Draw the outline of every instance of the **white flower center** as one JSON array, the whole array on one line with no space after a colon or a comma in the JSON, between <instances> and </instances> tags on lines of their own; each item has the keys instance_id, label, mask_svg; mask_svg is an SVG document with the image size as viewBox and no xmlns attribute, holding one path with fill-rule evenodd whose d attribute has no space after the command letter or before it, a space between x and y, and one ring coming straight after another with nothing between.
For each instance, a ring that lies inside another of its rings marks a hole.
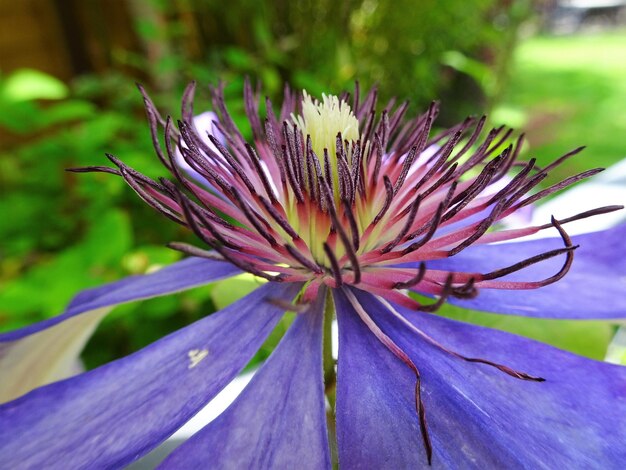
<instances>
[{"instance_id":1,"label":"white flower center","mask_svg":"<svg viewBox=\"0 0 626 470\"><path fill-rule=\"evenodd\" d=\"M303 90L302 111L302 116L291 115L292 120L300 129L305 137L310 134L313 150L319 158L323 160L324 149L328 149L329 157L334 158L337 134L341 133L343 139L349 141L357 141L359 137L359 126L358 121L348 104L333 95L322 95L322 102L313 99L307 92Z\"/></svg>"}]
</instances>

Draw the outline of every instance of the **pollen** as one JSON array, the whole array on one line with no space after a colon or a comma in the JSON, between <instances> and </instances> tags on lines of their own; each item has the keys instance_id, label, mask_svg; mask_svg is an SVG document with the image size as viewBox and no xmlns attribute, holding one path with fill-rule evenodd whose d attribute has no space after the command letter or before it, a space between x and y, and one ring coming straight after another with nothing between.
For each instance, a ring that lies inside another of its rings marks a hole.
<instances>
[{"instance_id":1,"label":"pollen","mask_svg":"<svg viewBox=\"0 0 626 470\"><path fill-rule=\"evenodd\" d=\"M209 353L207 349L193 349L188 352L188 356L189 362L188 369L191 369L198 365L201 361L207 357Z\"/></svg>"},{"instance_id":2,"label":"pollen","mask_svg":"<svg viewBox=\"0 0 626 470\"><path fill-rule=\"evenodd\" d=\"M304 136L310 135L314 152L320 157L324 155L324 148L333 156L338 133L347 141L357 141L359 137L359 123L348 103L333 95L322 95L322 103L314 99L305 91L303 91L302 112L302 116L291 115L292 120L300 129Z\"/></svg>"}]
</instances>

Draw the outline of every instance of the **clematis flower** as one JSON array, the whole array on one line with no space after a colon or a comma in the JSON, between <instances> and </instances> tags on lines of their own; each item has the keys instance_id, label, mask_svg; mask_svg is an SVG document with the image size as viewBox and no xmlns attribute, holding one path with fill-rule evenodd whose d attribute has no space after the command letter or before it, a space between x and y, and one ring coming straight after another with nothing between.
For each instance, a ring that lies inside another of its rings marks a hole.
<instances>
[{"instance_id":1,"label":"clematis flower","mask_svg":"<svg viewBox=\"0 0 626 470\"><path fill-rule=\"evenodd\" d=\"M553 193L601 170L589 170L541 190L537 186L556 167L581 150L577 149L544 168L518 160L522 139L509 143L511 131L497 127L484 135L485 118L469 119L443 132L432 133L438 105L413 118L406 118L408 105L390 103L377 115L377 91L317 99L287 90L279 117L267 100L265 120L259 116L259 100L247 83L244 98L254 142L248 143L227 112L221 88L212 91L216 118L205 135L193 123L193 84L185 92L181 120L163 119L142 89L157 155L175 181L150 179L109 155L114 167L91 167L79 171L102 171L120 176L147 203L168 218L191 229L199 239L197 246L173 242L170 246L192 256L150 275L132 277L78 294L62 315L0 336L1 405L0 410L0 453L5 468L120 468L136 460L173 434L242 370L287 310L298 312L281 342L232 406L166 457L162 468L331 468L334 448L341 468L490 467L507 468L621 468L626 458L626 369L571 354L519 336L440 317L436 312L446 301L478 310L543 318L616 319L626 316L624 226L570 238L565 224L621 208L610 205L581 213L557 214L538 225L506 229L505 220ZM246 271L268 282L234 304L121 359L68 379L69 366L100 319L116 304L175 292L241 273ZM332 359L330 326L335 316L339 327L338 361ZM517 239L541 232L551 235L531 242Z\"/></svg>"}]
</instances>

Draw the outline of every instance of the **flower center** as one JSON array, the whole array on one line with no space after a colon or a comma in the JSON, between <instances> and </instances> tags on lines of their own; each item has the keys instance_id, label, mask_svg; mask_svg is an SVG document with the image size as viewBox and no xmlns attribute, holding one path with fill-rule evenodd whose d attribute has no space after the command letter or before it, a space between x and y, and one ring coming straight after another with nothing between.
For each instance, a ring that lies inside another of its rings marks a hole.
<instances>
[{"instance_id":1,"label":"flower center","mask_svg":"<svg viewBox=\"0 0 626 470\"><path fill-rule=\"evenodd\" d=\"M338 96L324 95L320 103L304 92L299 104L289 92L278 121L269 104L264 126L258 114L258 103L249 84L245 92L246 108L257 145L248 144L227 112L221 90L216 90L215 104L221 114L218 127L225 140L209 134L209 143L190 122L192 86L185 93L186 118L176 131L171 120L160 120L152 103L146 98L158 155L183 187L166 180L153 181L109 155L118 170L98 167L79 171L104 171L122 176L145 201L174 221L187 225L212 251L180 243L170 245L190 255L228 260L242 270L273 281L306 283L303 302L314 301L320 286L336 288L348 283L398 304L424 311L434 311L449 297L472 298L480 288L533 289L558 281L572 264L575 247L559 221L520 229L503 230L493 226L513 213L564 187L597 173L598 169L580 173L539 192L531 194L551 169L580 151L572 151L544 169L536 168L535 161L517 162L522 140L504 147L511 133L502 127L489 131L482 144L478 144L486 119L469 120L431 137L431 129L439 108L434 102L424 114L405 120L407 104L388 103L377 118L377 95L375 89L362 98L355 89L354 110ZM474 244L505 241L533 234L551 227L557 228L565 247L545 252L492 272L449 272L436 268L436 260L453 256ZM565 254L563 266L556 274L538 281L498 280L530 265ZM622 206L608 206L563 219L568 222L618 209ZM428 305L404 295L406 288L438 299ZM165 122L165 154L158 144L158 122ZM202 183L185 178L179 156ZM178 157L170 144L178 140ZM286 110L292 111L288 120L283 120ZM515 176L506 177L514 169Z\"/></svg>"},{"instance_id":2,"label":"flower center","mask_svg":"<svg viewBox=\"0 0 626 470\"><path fill-rule=\"evenodd\" d=\"M330 166L335 197L337 200L339 193L339 183L338 156L337 141L353 143L359 140L359 124L350 106L336 96L322 94L322 101L315 100L304 90L301 104L302 116L291 114L292 121L297 126L304 136L309 136L312 150L323 163L327 157ZM352 163L350 148L346 148L348 163Z\"/></svg>"}]
</instances>

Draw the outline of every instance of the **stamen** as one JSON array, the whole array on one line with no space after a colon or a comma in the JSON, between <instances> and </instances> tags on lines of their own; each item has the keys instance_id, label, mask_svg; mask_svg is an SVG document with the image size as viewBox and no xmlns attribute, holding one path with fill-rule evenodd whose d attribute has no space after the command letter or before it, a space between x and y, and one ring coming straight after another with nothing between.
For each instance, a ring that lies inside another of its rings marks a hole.
<instances>
[{"instance_id":1,"label":"stamen","mask_svg":"<svg viewBox=\"0 0 626 470\"><path fill-rule=\"evenodd\" d=\"M323 248L329 260L331 267L331 273L332 273L336 283L336 288L342 287L343 283L341 272L341 269L332 249L330 247L327 242L323 242Z\"/></svg>"},{"instance_id":2,"label":"stamen","mask_svg":"<svg viewBox=\"0 0 626 470\"><path fill-rule=\"evenodd\" d=\"M378 98L377 88L372 88L368 94L363 105L362 109L362 113L360 116L356 116L360 124L364 115L367 115L367 118L363 127L362 126L363 131L361 134L364 141L372 140L370 138L376 113L375 111Z\"/></svg>"},{"instance_id":3,"label":"stamen","mask_svg":"<svg viewBox=\"0 0 626 470\"><path fill-rule=\"evenodd\" d=\"M421 195L418 195L409 207L409 213L404 225L400 231L394 239L384 247L381 249L381 253L385 254L392 250L396 246L402 241L411 228L418 212L421 201L422 200Z\"/></svg>"},{"instance_id":4,"label":"stamen","mask_svg":"<svg viewBox=\"0 0 626 470\"><path fill-rule=\"evenodd\" d=\"M279 169L283 189L286 185L286 172L285 168L286 162L285 162L276 139L275 129L278 124L273 124L270 118L268 117L265 122L265 127L266 137L271 151ZM267 110L268 108L268 115L273 115L271 108L271 103L268 98L266 105Z\"/></svg>"},{"instance_id":5,"label":"stamen","mask_svg":"<svg viewBox=\"0 0 626 470\"><path fill-rule=\"evenodd\" d=\"M239 248L239 247L223 237L221 233L215 229L212 222L207 219L203 214L194 207L191 201L189 201L182 193L178 193L178 201L183 211L183 214L188 225L202 240L210 246L219 251L218 246L222 245L235 250ZM209 238L202 229L202 227L197 223L196 218L198 218L205 228L213 237L213 239ZM224 254L220 251L222 255Z\"/></svg>"},{"instance_id":6,"label":"stamen","mask_svg":"<svg viewBox=\"0 0 626 470\"><path fill-rule=\"evenodd\" d=\"M294 259L304 266L317 274L323 274L323 271L320 266L319 266L312 261L307 258L299 252L296 248L289 244L285 244L284 247Z\"/></svg>"},{"instance_id":7,"label":"stamen","mask_svg":"<svg viewBox=\"0 0 626 470\"><path fill-rule=\"evenodd\" d=\"M499 180L508 173L518 159L521 150L523 145L523 142L525 138L525 134L521 133L513 146L513 150L508 158L506 163L499 171L494 178L494 182Z\"/></svg>"},{"instance_id":8,"label":"stamen","mask_svg":"<svg viewBox=\"0 0 626 470\"><path fill-rule=\"evenodd\" d=\"M188 122L192 122L194 114L193 109L193 100L195 92L196 85L196 81L191 81L186 87L183 94L181 102L181 115L183 119Z\"/></svg>"},{"instance_id":9,"label":"stamen","mask_svg":"<svg viewBox=\"0 0 626 470\"><path fill-rule=\"evenodd\" d=\"M342 202L343 203L344 213L349 223L352 236L352 244L355 251L359 251L360 243L359 232L356 220L350 204L345 198Z\"/></svg>"},{"instance_id":10,"label":"stamen","mask_svg":"<svg viewBox=\"0 0 626 470\"><path fill-rule=\"evenodd\" d=\"M244 103L247 117L252 129L254 139L257 141L261 140L262 136L262 128L259 116L257 101L258 101L252 89L252 86L249 77L246 77L244 83ZM257 94L258 96L258 89Z\"/></svg>"},{"instance_id":11,"label":"stamen","mask_svg":"<svg viewBox=\"0 0 626 470\"><path fill-rule=\"evenodd\" d=\"M437 102L433 101L426 112L415 121L412 130L403 138L398 137L394 143L396 150L396 154L398 158L408 152L410 148L415 145L418 147L420 153L430 145L436 143L432 141L428 142L428 138L433 124L439 112L439 106Z\"/></svg>"},{"instance_id":12,"label":"stamen","mask_svg":"<svg viewBox=\"0 0 626 470\"><path fill-rule=\"evenodd\" d=\"M305 166L306 164L304 152L303 137L302 132L298 128L298 127L295 123L293 126L293 140L295 152L293 156L295 159L295 165L297 176L299 182L302 187L306 187L305 176Z\"/></svg>"},{"instance_id":13,"label":"stamen","mask_svg":"<svg viewBox=\"0 0 626 470\"><path fill-rule=\"evenodd\" d=\"M396 282L393 286L394 289L404 289L412 287L420 283L424 277L426 272L426 266L424 262L421 262L416 276L406 281L402 282Z\"/></svg>"},{"instance_id":14,"label":"stamen","mask_svg":"<svg viewBox=\"0 0 626 470\"><path fill-rule=\"evenodd\" d=\"M533 203L549 195L573 184L583 179L587 178L604 171L604 168L598 168L590 170L572 176L537 193L521 201L511 209L515 211L525 206Z\"/></svg>"},{"instance_id":15,"label":"stamen","mask_svg":"<svg viewBox=\"0 0 626 470\"><path fill-rule=\"evenodd\" d=\"M218 174L212 166L203 158L198 153L194 153L185 147L179 146L179 149L184 159L193 169L197 171L208 181L218 186L225 194L229 195L228 189L229 184L222 176Z\"/></svg>"},{"instance_id":16,"label":"stamen","mask_svg":"<svg viewBox=\"0 0 626 470\"><path fill-rule=\"evenodd\" d=\"M424 199L436 191L441 187L445 185L454 179L454 173L459 163L455 163L447 169L445 173L438 177L437 180L424 191L420 192L422 199Z\"/></svg>"},{"instance_id":17,"label":"stamen","mask_svg":"<svg viewBox=\"0 0 626 470\"><path fill-rule=\"evenodd\" d=\"M305 153L306 157L306 170L308 186L309 195L311 200L317 201L319 196L317 193L317 173L316 175L313 159L312 141L310 135L307 135L306 142L306 149Z\"/></svg>"},{"instance_id":18,"label":"stamen","mask_svg":"<svg viewBox=\"0 0 626 470\"><path fill-rule=\"evenodd\" d=\"M536 160L535 158L531 158L513 179L503 188L499 191L490 199L486 203L487 206L492 204L494 202L501 199L514 191L524 182L526 177L535 167Z\"/></svg>"},{"instance_id":19,"label":"stamen","mask_svg":"<svg viewBox=\"0 0 626 470\"><path fill-rule=\"evenodd\" d=\"M383 206L373 220L371 225L376 225L382 218L385 215L389 208L393 199L394 195L393 191L393 187L389 178L386 174L383 177L386 193L386 197Z\"/></svg>"},{"instance_id":20,"label":"stamen","mask_svg":"<svg viewBox=\"0 0 626 470\"><path fill-rule=\"evenodd\" d=\"M142 187L135 179L134 176L129 173L126 168L122 167L120 169L120 174L131 188L149 205L176 223L183 224L183 220L175 213L152 196L146 191Z\"/></svg>"},{"instance_id":21,"label":"stamen","mask_svg":"<svg viewBox=\"0 0 626 470\"><path fill-rule=\"evenodd\" d=\"M455 155L450 161L449 164L451 164L459 161L466 152L471 149L474 144L479 137L481 133L487 118L483 115L478 121L474 130L470 136L466 143ZM468 124L473 122L474 119L469 118L465 121L472 120ZM461 128L465 128L465 122L461 126Z\"/></svg>"},{"instance_id":22,"label":"stamen","mask_svg":"<svg viewBox=\"0 0 626 470\"><path fill-rule=\"evenodd\" d=\"M462 133L459 130L433 157L437 156L437 160L422 177L413 188L413 192L419 190L425 183L430 181L435 173L443 166L453 151L454 147L461 137Z\"/></svg>"},{"instance_id":23,"label":"stamen","mask_svg":"<svg viewBox=\"0 0 626 470\"><path fill-rule=\"evenodd\" d=\"M257 194L256 190L254 186L241 165L237 160L219 140L212 135L208 135L210 140L220 153L225 159L228 164L235 172L239 178L243 183L250 193L252 195Z\"/></svg>"},{"instance_id":24,"label":"stamen","mask_svg":"<svg viewBox=\"0 0 626 470\"><path fill-rule=\"evenodd\" d=\"M418 146L413 146L404 160L401 172L394 186L394 194L397 194L403 184L410 169L410 168L414 161L417 154Z\"/></svg>"},{"instance_id":25,"label":"stamen","mask_svg":"<svg viewBox=\"0 0 626 470\"><path fill-rule=\"evenodd\" d=\"M397 108L393 116L390 121L389 128L389 136L392 136L395 132L406 113L408 109L409 105L409 101L405 101Z\"/></svg>"},{"instance_id":26,"label":"stamen","mask_svg":"<svg viewBox=\"0 0 626 470\"><path fill-rule=\"evenodd\" d=\"M373 151L375 152L375 163L371 178L371 183L369 184L375 185L378 180L380 171L382 164L383 148L379 137L376 133L374 136L374 145L370 147L370 158L368 158L368 163L370 159Z\"/></svg>"},{"instance_id":27,"label":"stamen","mask_svg":"<svg viewBox=\"0 0 626 470\"><path fill-rule=\"evenodd\" d=\"M555 168L570 158L576 155L586 148L586 146L581 146L576 148L560 157L556 160L544 168L542 172L548 173Z\"/></svg>"},{"instance_id":28,"label":"stamen","mask_svg":"<svg viewBox=\"0 0 626 470\"><path fill-rule=\"evenodd\" d=\"M476 279L472 276L466 283L460 286L456 287L452 287L450 295L453 297L461 299L472 299L478 296L478 291L475 286Z\"/></svg>"},{"instance_id":29,"label":"stamen","mask_svg":"<svg viewBox=\"0 0 626 470\"><path fill-rule=\"evenodd\" d=\"M235 197L240 208L248 220L256 230L258 234L262 236L273 247L277 247L278 243L274 237L269 232L271 228L267 222L262 218L249 206L240 193L234 186L231 186L231 190ZM264 227L261 223L265 223Z\"/></svg>"},{"instance_id":30,"label":"stamen","mask_svg":"<svg viewBox=\"0 0 626 470\"><path fill-rule=\"evenodd\" d=\"M218 216L212 208L199 205L192 201L189 201L194 207L198 211L205 217L212 221L212 222L222 226L227 229L231 230L235 227L222 217ZM160 183L163 185L164 189L175 202L178 198L180 191L172 182L164 178L159 178Z\"/></svg>"},{"instance_id":31,"label":"stamen","mask_svg":"<svg viewBox=\"0 0 626 470\"><path fill-rule=\"evenodd\" d=\"M488 149L493 141L504 128L504 125L499 127L491 130L488 134L485 140L474 153L470 158L459 167L458 174L462 175L488 157L489 153Z\"/></svg>"},{"instance_id":32,"label":"stamen","mask_svg":"<svg viewBox=\"0 0 626 470\"><path fill-rule=\"evenodd\" d=\"M181 192L179 195L179 201L188 225L199 238L217 251L222 257L241 269L273 282L281 282L283 278L281 275L270 275L258 269L250 263L240 260L235 254L228 251L225 246L236 250L240 248L233 245L222 237L209 221L203 219L201 215L194 211L193 206L192 207ZM208 238L196 221L194 215L202 220L203 224L215 239Z\"/></svg>"},{"instance_id":33,"label":"stamen","mask_svg":"<svg viewBox=\"0 0 626 470\"><path fill-rule=\"evenodd\" d=\"M441 220L442 215L445 209L445 204L441 203L438 207L437 211L431 219L424 227L428 227L428 232L418 241L413 243L407 247L401 252L401 257L409 253L416 251L422 247L431 240L435 233L438 227ZM413 233L407 239L412 239L414 235ZM419 230L416 234L422 230Z\"/></svg>"},{"instance_id":34,"label":"stamen","mask_svg":"<svg viewBox=\"0 0 626 470\"><path fill-rule=\"evenodd\" d=\"M195 246L182 242L171 242L166 245L170 248L192 256L204 258L209 259L216 261L222 261L227 262L227 260L221 256L212 251L205 250Z\"/></svg>"},{"instance_id":35,"label":"stamen","mask_svg":"<svg viewBox=\"0 0 626 470\"><path fill-rule=\"evenodd\" d=\"M559 220L560 224L564 225L563 224L579 220L598 215L603 214L610 213L615 211L624 209L624 205L612 205L608 206L605 206L594 209L580 213L576 215L566 218ZM538 227L541 231L554 225L550 223Z\"/></svg>"},{"instance_id":36,"label":"stamen","mask_svg":"<svg viewBox=\"0 0 626 470\"><path fill-rule=\"evenodd\" d=\"M355 192L358 191L362 198L366 198L366 192L365 181L363 175L363 154L361 150L361 145L360 141L353 142L352 151L352 169L353 185L355 189Z\"/></svg>"},{"instance_id":37,"label":"stamen","mask_svg":"<svg viewBox=\"0 0 626 470\"><path fill-rule=\"evenodd\" d=\"M285 166L288 180L298 203L304 203L304 198L301 185L298 181L294 170L294 166L289 148L289 145L282 145L282 151L283 159L285 162ZM283 128L283 133L285 140L288 140L287 133L287 124L286 122Z\"/></svg>"},{"instance_id":38,"label":"stamen","mask_svg":"<svg viewBox=\"0 0 626 470\"><path fill-rule=\"evenodd\" d=\"M445 302L451 293L452 291L453 274L449 273L447 278L443 287L442 292L437 300L433 303L429 305L421 305L419 309L421 311L432 313L438 310Z\"/></svg>"},{"instance_id":39,"label":"stamen","mask_svg":"<svg viewBox=\"0 0 626 470\"><path fill-rule=\"evenodd\" d=\"M300 314L306 313L310 308L312 304L306 303L293 303L288 301L284 299L272 297L268 297L264 300L273 305L277 306L287 311L291 311Z\"/></svg>"},{"instance_id":40,"label":"stamen","mask_svg":"<svg viewBox=\"0 0 626 470\"><path fill-rule=\"evenodd\" d=\"M388 109L392 108L392 103L390 102L385 110L383 110L381 119L379 124L381 139L382 148L386 150L387 146L389 137L389 122Z\"/></svg>"},{"instance_id":41,"label":"stamen","mask_svg":"<svg viewBox=\"0 0 626 470\"><path fill-rule=\"evenodd\" d=\"M449 256L453 256L455 255L472 244L486 232L506 207L507 200L500 200L493 208L489 216L484 219L477 227L473 234L454 248L449 251Z\"/></svg>"},{"instance_id":42,"label":"stamen","mask_svg":"<svg viewBox=\"0 0 626 470\"><path fill-rule=\"evenodd\" d=\"M87 166L85 167L78 167L66 168L65 171L76 173L82 173L99 172L113 174L120 177L120 172L117 170L109 167L101 166Z\"/></svg>"},{"instance_id":43,"label":"stamen","mask_svg":"<svg viewBox=\"0 0 626 470\"><path fill-rule=\"evenodd\" d=\"M339 221L338 218L335 205L330 192L330 189L323 178L321 178L322 187L326 193L326 198L331 202L328 207L329 211L328 212L331 218L332 224L344 246L347 255L350 261L354 277L353 284L358 284L360 281L360 268L354 247L352 246L351 242Z\"/></svg>"},{"instance_id":44,"label":"stamen","mask_svg":"<svg viewBox=\"0 0 626 470\"><path fill-rule=\"evenodd\" d=\"M432 445L428 430L424 405L421 394L421 375L418 369L408 355L388 336L387 336L365 311L352 292L347 289L343 289L343 292L358 315L367 327L382 344L395 356L411 369L415 375L416 379L415 392L415 404L416 410L419 420L421 434L429 465L432 463Z\"/></svg>"},{"instance_id":45,"label":"stamen","mask_svg":"<svg viewBox=\"0 0 626 470\"><path fill-rule=\"evenodd\" d=\"M339 185L339 199L346 199L352 202L354 199L354 190L352 186L352 181L350 177L350 170L347 161L342 158L338 158L337 163L337 169Z\"/></svg>"},{"instance_id":46,"label":"stamen","mask_svg":"<svg viewBox=\"0 0 626 470\"><path fill-rule=\"evenodd\" d=\"M145 90L143 86L139 83L135 83L143 98L144 104L147 110L149 110L152 114L157 120L159 124L163 127L165 124L165 120L161 116L156 107Z\"/></svg>"},{"instance_id":47,"label":"stamen","mask_svg":"<svg viewBox=\"0 0 626 470\"><path fill-rule=\"evenodd\" d=\"M560 223L552 216L551 220L553 225L558 231L565 245L565 248L554 250L534 256L526 260L506 268L492 272L482 276L480 286L488 286L490 282L484 282L519 270L536 263L553 257L562 254L566 254L566 258L564 263L560 270L555 274L541 281L525 282L510 282L506 284L509 289L533 289L546 286L555 282L564 277L571 267L574 257L574 252L580 245L573 245L571 239Z\"/></svg>"},{"instance_id":48,"label":"stamen","mask_svg":"<svg viewBox=\"0 0 626 470\"><path fill-rule=\"evenodd\" d=\"M374 88L363 98L356 83L352 111L347 103L351 95L323 96L322 103L287 88L278 119L269 99L265 99L267 114L263 124L259 115L259 93L247 78L244 87L244 103L256 144L247 143L225 106L223 83L212 89L214 108L221 116L212 126L224 136L201 136L193 121L194 82L185 89L178 131L171 118L163 119L141 86L155 152L180 185L164 180L154 181L120 162L116 157L107 156L117 168L93 167L69 171L97 171L119 175L152 207L178 223L186 225L215 252L176 242L170 246L193 256L220 257L247 271L271 279L333 285L355 284L389 300L426 311L435 311L448 297L473 298L480 288L530 289L557 281L570 269L575 248L561 224L616 210L622 206L601 207L547 224L522 229L489 231L494 224L521 208L601 170L583 172L542 190L534 190L550 171L583 148L572 150L541 171L532 158L494 195L484 194L517 164L524 136L502 150L513 131L503 126L491 130L477 148L487 120L470 118L431 138L431 130L439 108L433 101L426 112L403 124L408 104L390 100L380 114L376 113L378 94ZM422 262L414 276L412 271L386 272L401 261L421 262L455 255L470 245L517 238L554 226L566 245L485 274L428 272ZM507 275L564 253L564 264L555 275L537 282L511 282L499 280ZM414 288L427 295L438 295L433 304L421 306L398 289ZM180 157L207 182L207 188L187 177L185 165L176 160ZM425 147L437 144L438 148L427 158ZM157 134L164 128L164 146ZM441 227L447 232L433 240ZM275 271L283 274L277 277L266 273Z\"/></svg>"},{"instance_id":49,"label":"stamen","mask_svg":"<svg viewBox=\"0 0 626 470\"><path fill-rule=\"evenodd\" d=\"M425 231L429 228L429 235L426 241L430 240L434 234L440 223L442 215L449 206L458 184L455 180L450 186L444 200L439 204L438 209L429 222L423 225L417 230L408 236L406 240L411 240ZM423 240L419 243L426 243Z\"/></svg>"},{"instance_id":50,"label":"stamen","mask_svg":"<svg viewBox=\"0 0 626 470\"><path fill-rule=\"evenodd\" d=\"M226 138L233 148L238 149L245 157L245 153L243 147L245 140L242 135L227 109L225 104L224 93L224 86L223 82L220 82L217 87L210 86L209 89L211 96L214 109L218 111L220 118L216 126Z\"/></svg>"},{"instance_id":51,"label":"stamen","mask_svg":"<svg viewBox=\"0 0 626 470\"><path fill-rule=\"evenodd\" d=\"M141 85L137 84L137 86L143 96L145 109L149 124L151 138L153 147L160 161L167 169L171 169L170 163L164 156L159 140L159 134L158 129L159 121L164 127L165 123L154 105Z\"/></svg>"},{"instance_id":52,"label":"stamen","mask_svg":"<svg viewBox=\"0 0 626 470\"><path fill-rule=\"evenodd\" d=\"M106 157L121 170L125 170L127 174L147 185L152 187L156 189L161 189L159 185L155 181L139 172L130 167L124 163L116 157L109 153L105 153Z\"/></svg>"},{"instance_id":53,"label":"stamen","mask_svg":"<svg viewBox=\"0 0 626 470\"><path fill-rule=\"evenodd\" d=\"M353 111L356 116L359 116L360 93L360 86L358 80L356 80L355 83L355 89L353 97Z\"/></svg>"},{"instance_id":54,"label":"stamen","mask_svg":"<svg viewBox=\"0 0 626 470\"><path fill-rule=\"evenodd\" d=\"M264 198L260 195L259 200L266 210L271 216L280 226L293 240L300 239L300 236L284 217L279 213L277 209Z\"/></svg>"},{"instance_id":55,"label":"stamen","mask_svg":"<svg viewBox=\"0 0 626 470\"><path fill-rule=\"evenodd\" d=\"M507 366L491 361L484 359L464 356L446 347L409 321L402 315L385 299L379 296L375 296L387 309L391 313L413 332L438 349L455 357L468 362L480 363L494 367L510 376L523 380L542 382L546 380L544 378L533 376L524 372L517 371Z\"/></svg>"},{"instance_id":56,"label":"stamen","mask_svg":"<svg viewBox=\"0 0 626 470\"><path fill-rule=\"evenodd\" d=\"M333 194L334 186L331 166L328 151L325 147L323 151L324 153L324 172L326 184L328 185L331 195ZM330 199L327 203L330 204Z\"/></svg>"},{"instance_id":57,"label":"stamen","mask_svg":"<svg viewBox=\"0 0 626 470\"><path fill-rule=\"evenodd\" d=\"M492 182L492 178L505 160L505 154L510 152L510 147L502 155L497 157L488 163L480 174L476 178L472 184L452 199L451 204L457 204L442 217L442 222L448 221L462 210Z\"/></svg>"}]
</instances>

